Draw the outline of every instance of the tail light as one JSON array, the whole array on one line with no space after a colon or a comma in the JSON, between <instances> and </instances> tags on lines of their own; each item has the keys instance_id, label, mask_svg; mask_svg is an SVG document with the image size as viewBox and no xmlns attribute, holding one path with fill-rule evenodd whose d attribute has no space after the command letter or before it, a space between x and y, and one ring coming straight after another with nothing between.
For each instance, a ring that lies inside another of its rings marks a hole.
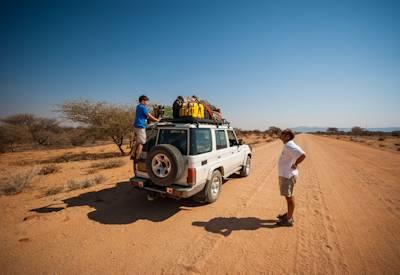
<instances>
[{"instance_id":1,"label":"tail light","mask_svg":"<svg viewBox=\"0 0 400 275\"><path fill-rule=\"evenodd\" d=\"M191 186L193 186L195 184L196 180L196 169L194 168L188 168L188 170L187 183Z\"/></svg>"}]
</instances>

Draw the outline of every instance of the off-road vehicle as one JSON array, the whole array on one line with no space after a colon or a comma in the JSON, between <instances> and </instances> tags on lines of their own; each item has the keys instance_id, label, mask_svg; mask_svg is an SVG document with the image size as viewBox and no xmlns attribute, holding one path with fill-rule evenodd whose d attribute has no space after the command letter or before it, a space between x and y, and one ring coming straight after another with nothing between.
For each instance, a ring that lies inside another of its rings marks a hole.
<instances>
[{"instance_id":1,"label":"off-road vehicle","mask_svg":"<svg viewBox=\"0 0 400 275\"><path fill-rule=\"evenodd\" d=\"M227 122L216 122L212 120L190 119L169 119L150 126L147 130L147 140L139 161L137 175L130 180L135 187L146 190L154 194L177 198L186 198L194 196L198 200L211 203L217 200L221 192L223 180L235 173L240 173L244 178L250 174L252 150L250 146L238 139L234 130Z\"/></svg>"}]
</instances>

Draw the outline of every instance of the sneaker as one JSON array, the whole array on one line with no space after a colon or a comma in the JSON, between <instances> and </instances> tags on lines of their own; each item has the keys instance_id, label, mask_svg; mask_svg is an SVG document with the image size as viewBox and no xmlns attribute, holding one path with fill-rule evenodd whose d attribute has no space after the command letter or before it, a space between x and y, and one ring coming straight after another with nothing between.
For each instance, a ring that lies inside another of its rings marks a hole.
<instances>
[{"instance_id":1,"label":"sneaker","mask_svg":"<svg viewBox=\"0 0 400 275\"><path fill-rule=\"evenodd\" d=\"M286 219L279 220L276 224L280 226L284 226L291 227L294 225L294 221L293 218L289 219L285 218Z\"/></svg>"},{"instance_id":2,"label":"sneaker","mask_svg":"<svg viewBox=\"0 0 400 275\"><path fill-rule=\"evenodd\" d=\"M282 220L287 218L287 213L283 213L285 214L281 214L276 217L280 220Z\"/></svg>"}]
</instances>

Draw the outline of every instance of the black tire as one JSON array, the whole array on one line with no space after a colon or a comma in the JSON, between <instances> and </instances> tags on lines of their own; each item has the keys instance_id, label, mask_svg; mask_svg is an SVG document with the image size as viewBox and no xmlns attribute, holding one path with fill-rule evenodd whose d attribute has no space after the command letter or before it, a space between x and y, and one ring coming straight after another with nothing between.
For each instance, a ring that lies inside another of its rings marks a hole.
<instances>
[{"instance_id":1,"label":"black tire","mask_svg":"<svg viewBox=\"0 0 400 275\"><path fill-rule=\"evenodd\" d=\"M212 175L210 180L207 181L204 191L205 193L205 202L209 203L213 203L214 202L218 199L221 192L222 184L222 178L221 174L219 170L215 170ZM213 182L216 183L217 180L218 182L218 187L216 191L213 187ZM216 193L214 192L217 191Z\"/></svg>"},{"instance_id":2,"label":"black tire","mask_svg":"<svg viewBox=\"0 0 400 275\"><path fill-rule=\"evenodd\" d=\"M147 171L151 181L155 184L161 186L168 186L172 184L182 176L184 171L184 161L183 157L181 153L175 146L167 144L164 144L153 147L148 154L146 159L146 163ZM161 167L157 169L155 165L154 170L156 171L153 171L153 160L155 157L166 161L159 162L155 159L154 163L158 163ZM169 163L169 170L166 174L162 172L166 170L160 170L166 168L165 162Z\"/></svg>"},{"instance_id":3,"label":"black tire","mask_svg":"<svg viewBox=\"0 0 400 275\"><path fill-rule=\"evenodd\" d=\"M251 168L251 158L248 154L246 161L246 164L244 165L240 171L240 175L241 177L245 177L249 176ZM247 170L247 166L248 164L248 168Z\"/></svg>"}]
</instances>

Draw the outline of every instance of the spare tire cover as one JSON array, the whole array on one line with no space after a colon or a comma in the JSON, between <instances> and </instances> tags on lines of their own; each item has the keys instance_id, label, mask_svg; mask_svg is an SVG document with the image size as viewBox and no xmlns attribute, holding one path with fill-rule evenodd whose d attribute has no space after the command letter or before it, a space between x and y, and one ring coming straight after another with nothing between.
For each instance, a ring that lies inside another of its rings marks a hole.
<instances>
[{"instance_id":1,"label":"spare tire cover","mask_svg":"<svg viewBox=\"0 0 400 275\"><path fill-rule=\"evenodd\" d=\"M150 178L153 183L160 186L168 186L172 184L177 180L182 177L184 170L184 161L183 157L181 153L175 146L168 144L161 144L153 147L147 155L146 162L147 171Z\"/></svg>"}]
</instances>

